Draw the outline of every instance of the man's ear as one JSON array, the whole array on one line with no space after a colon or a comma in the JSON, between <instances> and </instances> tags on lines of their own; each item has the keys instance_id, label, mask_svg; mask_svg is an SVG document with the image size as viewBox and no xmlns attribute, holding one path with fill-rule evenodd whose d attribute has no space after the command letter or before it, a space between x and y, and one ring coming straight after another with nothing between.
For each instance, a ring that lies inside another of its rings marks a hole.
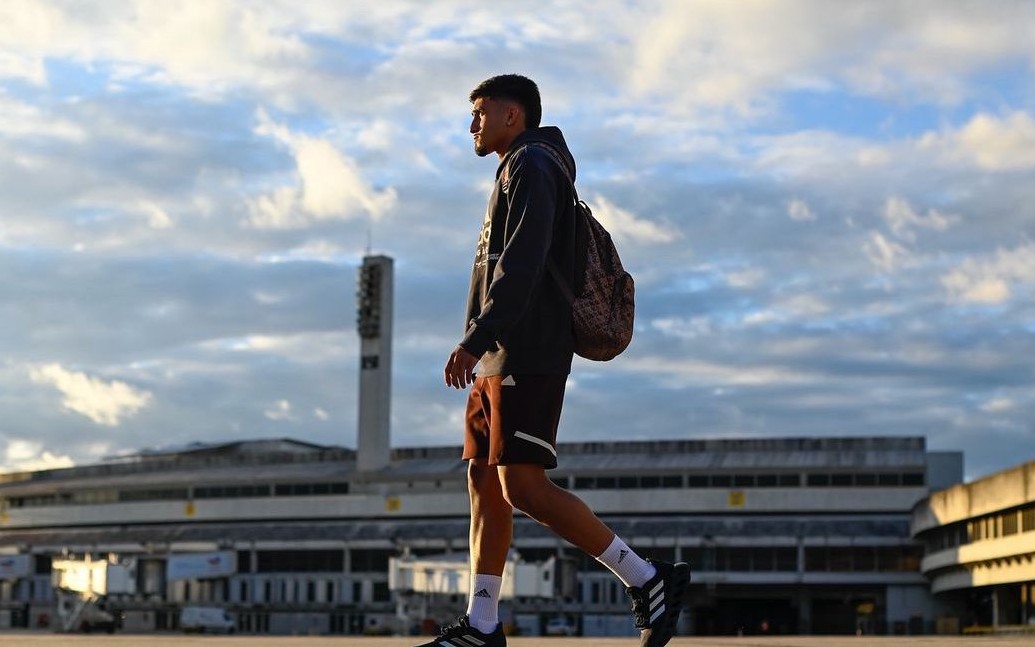
<instances>
[{"instance_id":1,"label":"man's ear","mask_svg":"<svg viewBox=\"0 0 1035 647\"><path fill-rule=\"evenodd\" d=\"M515 103L511 103L508 105L505 123L509 126L518 125L524 127L524 113L520 106Z\"/></svg>"}]
</instances>

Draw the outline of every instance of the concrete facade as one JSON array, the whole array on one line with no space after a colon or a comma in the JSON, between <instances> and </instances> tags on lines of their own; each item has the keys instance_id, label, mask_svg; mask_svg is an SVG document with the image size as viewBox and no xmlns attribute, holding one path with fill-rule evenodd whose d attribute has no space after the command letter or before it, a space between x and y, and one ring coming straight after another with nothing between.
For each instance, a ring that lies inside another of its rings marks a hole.
<instances>
[{"instance_id":1,"label":"concrete facade","mask_svg":"<svg viewBox=\"0 0 1035 647\"><path fill-rule=\"evenodd\" d=\"M963 623L984 626L1035 625L1035 460L965 484L958 485L935 492L915 506L912 517L912 534L925 545L925 553L920 566L938 599L951 606Z\"/></svg>"},{"instance_id":2,"label":"concrete facade","mask_svg":"<svg viewBox=\"0 0 1035 647\"><path fill-rule=\"evenodd\" d=\"M137 591L109 600L140 630L174 628L182 605L199 604L227 607L236 617L241 632L348 634L399 626L399 611L413 622L413 609L400 609L388 585L388 561L393 554L434 555L466 552L468 531L465 471L458 447L396 448L381 471L359 471L353 450L285 439L200 445L163 453L149 452L103 464L0 476L0 624L43 628L54 612L50 565L55 556L114 558L133 565ZM550 473L556 482L582 496L620 536L644 555L691 561L697 583L682 630L686 634L821 633L899 633L929 631L940 611L919 570L922 549L910 534L910 510L929 493L928 481L961 480L962 475L938 471L958 463L926 450L923 438L771 438L560 444L561 467ZM569 617L583 632L625 633L631 630L627 600L618 581L598 563L520 515L515 521L514 549L529 563L555 559L571 568L570 586L553 600L518 598L506 605L505 616L532 631L559 614ZM237 572L218 578L169 579L169 562L178 555L228 550L236 555ZM445 601L438 622L464 609L463 595Z\"/></svg>"}]
</instances>

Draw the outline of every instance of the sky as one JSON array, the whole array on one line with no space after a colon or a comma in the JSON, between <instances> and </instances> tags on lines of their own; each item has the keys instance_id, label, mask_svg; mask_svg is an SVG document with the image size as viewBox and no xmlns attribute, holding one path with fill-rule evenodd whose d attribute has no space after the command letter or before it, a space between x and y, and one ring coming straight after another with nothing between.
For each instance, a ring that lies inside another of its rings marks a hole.
<instances>
[{"instance_id":1,"label":"sky","mask_svg":"<svg viewBox=\"0 0 1035 647\"><path fill-rule=\"evenodd\" d=\"M561 441L794 436L925 436L930 450L963 450L970 479L1035 458L1035 3L994 0L875 1L571 0L515 4L460 0L60 1L5 0L0 6L0 469L10 471L84 464L142 449L256 438L289 438L355 447L358 356L354 298L357 268L367 250L394 257L396 280L392 439L395 446L459 445L465 393L445 388L441 369L461 334L471 261L497 159L473 155L468 92L489 75L518 72L536 80L543 94L544 123L560 126L577 160L579 193L612 233L637 288L637 331L627 352L610 363L575 361L560 430Z\"/></svg>"}]
</instances>

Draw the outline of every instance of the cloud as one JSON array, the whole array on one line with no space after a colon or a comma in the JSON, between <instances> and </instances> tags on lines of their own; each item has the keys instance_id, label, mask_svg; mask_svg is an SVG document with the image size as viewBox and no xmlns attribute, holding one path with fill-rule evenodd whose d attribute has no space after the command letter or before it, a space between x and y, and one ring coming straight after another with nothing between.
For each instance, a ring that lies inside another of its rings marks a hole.
<instances>
[{"instance_id":1,"label":"cloud","mask_svg":"<svg viewBox=\"0 0 1035 647\"><path fill-rule=\"evenodd\" d=\"M75 464L71 457L64 455L58 455L44 449L43 443L22 439L8 439L0 467L0 471L9 472L34 471L70 467Z\"/></svg>"},{"instance_id":2,"label":"cloud","mask_svg":"<svg viewBox=\"0 0 1035 647\"><path fill-rule=\"evenodd\" d=\"M882 233L873 230L868 239L863 245L863 252L873 265L884 272L889 273L894 271L908 262L912 254L902 245L886 238Z\"/></svg>"},{"instance_id":3,"label":"cloud","mask_svg":"<svg viewBox=\"0 0 1035 647\"><path fill-rule=\"evenodd\" d=\"M638 374L647 374L653 376L664 376L668 386L672 388L686 387L691 385L724 386L762 386L782 384L805 384L814 382L818 376L786 366L758 364L750 365L734 365L701 359L686 359L652 356L629 357L624 362L624 370Z\"/></svg>"},{"instance_id":4,"label":"cloud","mask_svg":"<svg viewBox=\"0 0 1035 647\"><path fill-rule=\"evenodd\" d=\"M1011 250L1000 249L989 258L983 259L968 258L957 268L941 276L941 282L947 293L950 301L959 304L983 304L992 305L1004 303L1012 297L1014 285L1035 285L1035 244L1030 243Z\"/></svg>"},{"instance_id":5,"label":"cloud","mask_svg":"<svg viewBox=\"0 0 1035 647\"><path fill-rule=\"evenodd\" d=\"M260 229L300 228L320 220L347 220L366 215L376 220L393 208L397 200L396 190L390 187L379 191L364 179L356 161L346 156L327 140L294 133L271 119L265 111L259 110L256 134L272 137L289 148L293 155L300 186L282 186L249 202L250 217L247 224Z\"/></svg>"},{"instance_id":6,"label":"cloud","mask_svg":"<svg viewBox=\"0 0 1035 647\"><path fill-rule=\"evenodd\" d=\"M173 226L173 221L167 212L158 205L153 202L146 200L140 200L137 205L138 209L146 218L149 226L153 229L168 229Z\"/></svg>"},{"instance_id":7,"label":"cloud","mask_svg":"<svg viewBox=\"0 0 1035 647\"><path fill-rule=\"evenodd\" d=\"M292 412L292 406L289 401L282 399L276 402L273 406L265 410L264 414L268 419L276 421L283 421L294 420L295 416Z\"/></svg>"},{"instance_id":8,"label":"cloud","mask_svg":"<svg viewBox=\"0 0 1035 647\"><path fill-rule=\"evenodd\" d=\"M1016 408L1017 404L1013 399L1005 397L995 397L981 404L979 409L987 413L1006 413Z\"/></svg>"},{"instance_id":9,"label":"cloud","mask_svg":"<svg viewBox=\"0 0 1035 647\"><path fill-rule=\"evenodd\" d=\"M671 228L667 229L647 219L638 217L632 213L619 207L601 195L597 195L593 201L589 203L594 215L617 240L623 239L638 243L670 243L680 238L680 233L676 230Z\"/></svg>"},{"instance_id":10,"label":"cloud","mask_svg":"<svg viewBox=\"0 0 1035 647\"><path fill-rule=\"evenodd\" d=\"M987 171L1015 171L1035 168L1035 121L1028 112L1018 111L999 118L985 113L977 114L958 130L938 133L928 133L919 139L918 146L921 150L933 151L943 163L972 165Z\"/></svg>"},{"instance_id":11,"label":"cloud","mask_svg":"<svg viewBox=\"0 0 1035 647\"><path fill-rule=\"evenodd\" d=\"M790 218L795 221L816 221L816 215L805 201L798 199L794 199L787 203L787 212Z\"/></svg>"},{"instance_id":12,"label":"cloud","mask_svg":"<svg viewBox=\"0 0 1035 647\"><path fill-rule=\"evenodd\" d=\"M915 229L920 228L944 231L960 219L956 216L945 214L933 209L928 210L927 215L919 215L906 200L899 197L892 197L886 201L883 212L883 217L897 238L911 242L916 240Z\"/></svg>"},{"instance_id":13,"label":"cloud","mask_svg":"<svg viewBox=\"0 0 1035 647\"><path fill-rule=\"evenodd\" d=\"M30 377L35 383L51 385L61 392L64 397L62 405L65 409L82 415L100 425L116 427L126 418L133 416L149 404L152 398L151 392L137 389L121 381L106 382L89 376L84 373L70 371L57 364L49 364L30 369Z\"/></svg>"}]
</instances>

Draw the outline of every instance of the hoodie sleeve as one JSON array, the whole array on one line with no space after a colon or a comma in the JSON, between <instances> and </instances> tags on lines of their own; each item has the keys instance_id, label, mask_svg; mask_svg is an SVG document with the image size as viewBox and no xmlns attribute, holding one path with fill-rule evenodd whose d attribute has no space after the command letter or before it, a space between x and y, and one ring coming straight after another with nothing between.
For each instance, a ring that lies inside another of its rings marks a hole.
<instances>
[{"instance_id":1,"label":"hoodie sleeve","mask_svg":"<svg viewBox=\"0 0 1035 647\"><path fill-rule=\"evenodd\" d=\"M471 323L459 346L476 357L480 357L503 337L504 333L521 318L527 307L542 273L552 242L556 210L557 180L553 171L553 162L545 158L546 153L527 148L510 160L505 245L497 263L480 314Z\"/></svg>"}]
</instances>

